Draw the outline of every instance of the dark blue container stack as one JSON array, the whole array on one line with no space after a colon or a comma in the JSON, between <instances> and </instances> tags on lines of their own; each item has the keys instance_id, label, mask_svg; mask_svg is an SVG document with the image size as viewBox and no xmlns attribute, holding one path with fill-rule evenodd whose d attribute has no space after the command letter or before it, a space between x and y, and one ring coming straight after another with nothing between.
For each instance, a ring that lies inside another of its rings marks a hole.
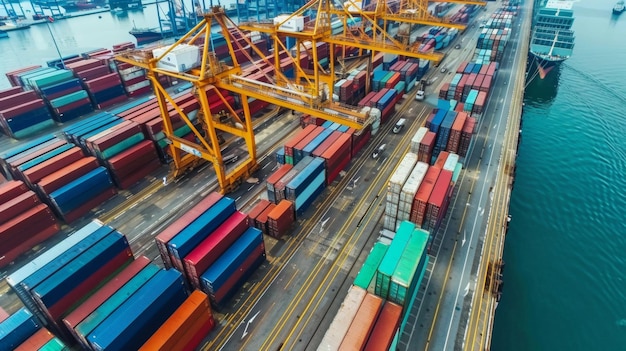
<instances>
[{"instance_id":1,"label":"dark blue container stack","mask_svg":"<svg viewBox=\"0 0 626 351\"><path fill-rule=\"evenodd\" d=\"M445 116L441 123L438 131L434 149L433 152L433 157L436 159L440 152L445 150L447 145L450 134L450 132L456 118L457 112L453 111L445 111Z\"/></svg>"},{"instance_id":2,"label":"dark blue container stack","mask_svg":"<svg viewBox=\"0 0 626 351\"><path fill-rule=\"evenodd\" d=\"M0 347L4 350L13 350L19 346L31 336L41 327L36 318L26 309L26 308L22 308L0 323Z\"/></svg>"},{"instance_id":3,"label":"dark blue container stack","mask_svg":"<svg viewBox=\"0 0 626 351\"><path fill-rule=\"evenodd\" d=\"M448 111L441 109L435 113L435 115L429 125L428 122L426 126L431 132L436 133L439 137L439 131ZM436 139L435 144L433 151L432 158L435 159L440 151L443 150L439 147L438 149L438 139Z\"/></svg>"},{"instance_id":4,"label":"dark blue container stack","mask_svg":"<svg viewBox=\"0 0 626 351\"><path fill-rule=\"evenodd\" d=\"M54 125L50 111L41 98L33 91L25 91L20 87L16 87L0 91L0 127L5 135L15 138L22 138L38 132L53 125Z\"/></svg>"},{"instance_id":5,"label":"dark blue container stack","mask_svg":"<svg viewBox=\"0 0 626 351\"><path fill-rule=\"evenodd\" d=\"M92 222L79 230L21 268L7 278L8 283L29 310L35 314L52 332L66 340L72 340L68 330L63 326L62 318L76 307L76 302L83 300L95 292L103 284L113 277L121 269L133 261L133 255L126 238L114 229L96 222Z\"/></svg>"}]
</instances>

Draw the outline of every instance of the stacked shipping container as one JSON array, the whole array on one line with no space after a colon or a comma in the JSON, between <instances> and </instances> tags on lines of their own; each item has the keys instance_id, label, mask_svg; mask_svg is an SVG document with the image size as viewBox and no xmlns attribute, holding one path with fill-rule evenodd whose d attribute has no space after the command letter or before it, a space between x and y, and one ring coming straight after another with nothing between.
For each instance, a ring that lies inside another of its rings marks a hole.
<instances>
[{"instance_id":1,"label":"stacked shipping container","mask_svg":"<svg viewBox=\"0 0 626 351\"><path fill-rule=\"evenodd\" d=\"M14 87L0 91L0 128L5 135L15 138L21 138L40 131L54 124L51 114L43 99L40 99L34 91L25 91L20 87Z\"/></svg>"}]
</instances>

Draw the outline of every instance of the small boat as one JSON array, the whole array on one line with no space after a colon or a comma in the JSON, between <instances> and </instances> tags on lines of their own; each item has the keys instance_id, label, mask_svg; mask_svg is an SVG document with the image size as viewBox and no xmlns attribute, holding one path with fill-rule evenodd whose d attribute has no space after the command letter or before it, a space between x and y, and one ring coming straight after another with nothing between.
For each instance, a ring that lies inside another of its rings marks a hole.
<instances>
[{"instance_id":1,"label":"small boat","mask_svg":"<svg viewBox=\"0 0 626 351\"><path fill-rule=\"evenodd\" d=\"M623 0L619 0L614 6L612 10L612 13L618 15L625 11L626 10L626 6L624 1Z\"/></svg>"}]
</instances>

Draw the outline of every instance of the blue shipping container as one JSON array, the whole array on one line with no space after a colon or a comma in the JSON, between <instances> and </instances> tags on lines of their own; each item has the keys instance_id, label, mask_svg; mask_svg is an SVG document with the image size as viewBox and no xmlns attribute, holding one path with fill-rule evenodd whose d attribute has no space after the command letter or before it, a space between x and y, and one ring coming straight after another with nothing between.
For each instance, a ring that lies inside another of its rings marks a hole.
<instances>
[{"instance_id":1,"label":"blue shipping container","mask_svg":"<svg viewBox=\"0 0 626 351\"><path fill-rule=\"evenodd\" d=\"M183 258L197 246L201 241L207 237L221 224L236 211L236 205L234 200L228 197L222 197L219 201L212 206L173 238L168 243L168 249L172 255L179 259Z\"/></svg>"},{"instance_id":2,"label":"blue shipping container","mask_svg":"<svg viewBox=\"0 0 626 351\"><path fill-rule=\"evenodd\" d=\"M92 331L104 321L107 317L127 300L161 270L158 266L150 263L133 277L81 322L74 328L81 344L88 349L89 345L87 338Z\"/></svg>"},{"instance_id":3,"label":"blue shipping container","mask_svg":"<svg viewBox=\"0 0 626 351\"><path fill-rule=\"evenodd\" d=\"M82 282L85 280L99 268L122 252L129 249L129 245L125 236L115 231L105 237L73 260L51 275L32 289L33 296L45 306L49 307L53 305L77 286L77 282Z\"/></svg>"},{"instance_id":4,"label":"blue shipping container","mask_svg":"<svg viewBox=\"0 0 626 351\"><path fill-rule=\"evenodd\" d=\"M302 149L302 152L304 156L310 156L313 151L322 143L328 138L333 131L329 129L325 129L308 144ZM281 148L283 151L284 153L284 148Z\"/></svg>"},{"instance_id":5,"label":"blue shipping container","mask_svg":"<svg viewBox=\"0 0 626 351\"><path fill-rule=\"evenodd\" d=\"M95 350L138 350L187 298L181 273L173 269L165 271L160 271L100 324L88 337L89 342Z\"/></svg>"},{"instance_id":6,"label":"blue shipping container","mask_svg":"<svg viewBox=\"0 0 626 351\"><path fill-rule=\"evenodd\" d=\"M344 125L340 125L338 129L337 130L343 133L347 132L349 128L349 127Z\"/></svg>"},{"instance_id":7,"label":"blue shipping container","mask_svg":"<svg viewBox=\"0 0 626 351\"><path fill-rule=\"evenodd\" d=\"M261 231L256 228L250 227L201 275L201 284L205 292L212 294L219 290L226 281L233 273L260 244L263 243L263 236Z\"/></svg>"},{"instance_id":8,"label":"blue shipping container","mask_svg":"<svg viewBox=\"0 0 626 351\"><path fill-rule=\"evenodd\" d=\"M324 173L325 165L325 160L319 157L315 157L307 166L286 185L286 198L294 202L298 196L303 192L320 173Z\"/></svg>"},{"instance_id":9,"label":"blue shipping container","mask_svg":"<svg viewBox=\"0 0 626 351\"><path fill-rule=\"evenodd\" d=\"M442 110L438 110L438 111L435 116L434 116L429 128L431 132L437 133L442 122L446 115L448 111L446 110L440 109Z\"/></svg>"},{"instance_id":10,"label":"blue shipping container","mask_svg":"<svg viewBox=\"0 0 626 351\"><path fill-rule=\"evenodd\" d=\"M321 193L325 189L326 183L326 177L325 172L319 174L318 176L296 199L296 214L298 217L302 215Z\"/></svg>"},{"instance_id":11,"label":"blue shipping container","mask_svg":"<svg viewBox=\"0 0 626 351\"><path fill-rule=\"evenodd\" d=\"M66 214L86 203L88 201L101 194L108 189L113 187L108 170L101 166L62 187L54 191L49 195L50 199L54 202L62 214Z\"/></svg>"},{"instance_id":12,"label":"blue shipping container","mask_svg":"<svg viewBox=\"0 0 626 351\"><path fill-rule=\"evenodd\" d=\"M59 140L57 137L51 134L43 136L10 149L1 153L0 154L0 159L5 160L7 162L11 162L13 157L17 155L22 156L21 153L30 153L35 152L38 147L43 147Z\"/></svg>"},{"instance_id":13,"label":"blue shipping container","mask_svg":"<svg viewBox=\"0 0 626 351\"><path fill-rule=\"evenodd\" d=\"M74 147L74 145L70 144L66 144L61 146L35 158L18 166L18 169L23 172L43 162L64 152Z\"/></svg>"},{"instance_id":14,"label":"blue shipping container","mask_svg":"<svg viewBox=\"0 0 626 351\"><path fill-rule=\"evenodd\" d=\"M7 319L0 323L0 348L3 350L12 350L16 348L20 345L36 332L40 327L33 315L25 308L23 307L15 313L8 317Z\"/></svg>"}]
</instances>

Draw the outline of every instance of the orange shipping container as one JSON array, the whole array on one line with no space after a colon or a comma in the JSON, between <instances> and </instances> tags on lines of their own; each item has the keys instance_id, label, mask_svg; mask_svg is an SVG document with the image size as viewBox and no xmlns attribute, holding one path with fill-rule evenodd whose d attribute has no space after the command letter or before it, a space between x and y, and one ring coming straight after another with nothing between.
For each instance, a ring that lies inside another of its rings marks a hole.
<instances>
[{"instance_id":1,"label":"orange shipping container","mask_svg":"<svg viewBox=\"0 0 626 351\"><path fill-rule=\"evenodd\" d=\"M438 156L433 166L434 167L439 169L443 169L443 167L449 155L450 154L446 151L441 151Z\"/></svg>"},{"instance_id":2,"label":"orange shipping container","mask_svg":"<svg viewBox=\"0 0 626 351\"><path fill-rule=\"evenodd\" d=\"M359 351L363 350L370 335L373 329L383 303L382 298L372 294L368 293L365 297L356 314L343 340L339 349L341 351Z\"/></svg>"},{"instance_id":3,"label":"orange shipping container","mask_svg":"<svg viewBox=\"0 0 626 351\"><path fill-rule=\"evenodd\" d=\"M402 307L391 302L386 302L374 326L364 350L367 351L372 351L387 350L390 348L399 326L402 312Z\"/></svg>"},{"instance_id":4,"label":"orange shipping container","mask_svg":"<svg viewBox=\"0 0 626 351\"><path fill-rule=\"evenodd\" d=\"M41 328L34 334L25 341L19 346L14 351L27 351L38 350L54 337L54 336L50 331L45 328Z\"/></svg>"},{"instance_id":5,"label":"orange shipping container","mask_svg":"<svg viewBox=\"0 0 626 351\"><path fill-rule=\"evenodd\" d=\"M207 323L213 324L213 319L208 296L199 290L195 290L183 303L161 326L144 344L140 349L145 351L150 350L161 350L166 351L181 350L191 346L195 348L197 345L189 345L189 342L194 340L194 336L199 328ZM198 323L199 318L206 321L202 323ZM189 335L192 330L196 331L193 335Z\"/></svg>"}]
</instances>

